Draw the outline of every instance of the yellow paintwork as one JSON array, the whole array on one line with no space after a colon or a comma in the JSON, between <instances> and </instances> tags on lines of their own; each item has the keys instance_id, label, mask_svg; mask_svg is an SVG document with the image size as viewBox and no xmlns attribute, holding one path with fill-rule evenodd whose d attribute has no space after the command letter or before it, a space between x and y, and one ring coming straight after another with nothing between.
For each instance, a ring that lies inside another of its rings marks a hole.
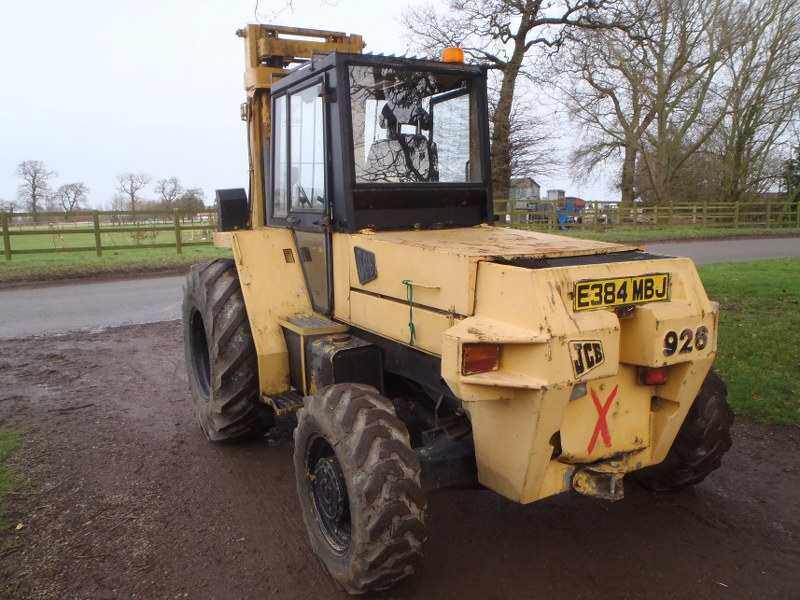
<instances>
[{"instance_id":1,"label":"yellow paintwork","mask_svg":"<svg viewBox=\"0 0 800 600\"><path fill-rule=\"evenodd\" d=\"M335 51L357 53L362 51L364 45L362 36L338 32L263 24L248 24L245 28L237 31L237 35L245 40L245 86L249 94L258 88L269 88L275 76L285 75L286 69L292 64L310 60L314 53L323 54Z\"/></svg>"},{"instance_id":2,"label":"yellow paintwork","mask_svg":"<svg viewBox=\"0 0 800 600\"><path fill-rule=\"evenodd\" d=\"M466 316L472 315L474 310L474 293L479 263L497 256L560 257L634 249L637 247L568 238L547 234L484 226L469 228L421 231L373 232L344 236L335 254L348 256L348 270L335 273L335 281L346 275L352 288L407 303L407 289L402 281L411 280L420 285L414 289L414 303L446 312ZM361 247L380 256L380 277L362 286L358 282L352 248ZM337 302L337 317L344 318L347 307Z\"/></svg>"},{"instance_id":3,"label":"yellow paintwork","mask_svg":"<svg viewBox=\"0 0 800 600\"><path fill-rule=\"evenodd\" d=\"M289 389L289 366L287 349L279 321L296 315L311 314L312 310L301 268L290 229L263 228L262 229L227 232L226 237L230 242L238 272L258 359L260 389L265 395L276 394ZM284 249L293 251L294 262L286 263Z\"/></svg>"},{"instance_id":4,"label":"yellow paintwork","mask_svg":"<svg viewBox=\"0 0 800 600\"><path fill-rule=\"evenodd\" d=\"M713 361L716 350L718 306L708 300L692 262L683 258L534 269L502 264L502 258L556 258L636 250L636 247L485 226L444 230L332 234L333 319L408 346L411 342L410 321L414 321L416 349L441 358L442 377L461 401L472 423L480 483L514 500L527 503L573 488L594 489L593 473L612 473L615 482L623 473L660 462L665 457ZM313 313L291 230L265 227L265 162L270 126L270 89L289 64L316 51L361 51L361 36L251 24L238 33L245 41L248 140L251 180L251 230L214 234L215 246L233 249L258 357L260 388L265 396L281 394L289 389L289 360L282 328ZM639 276L657 273L670 273L670 301L638 305L631 314L618 317L612 308L575 312L574 286L577 281ZM493 343L502 346L498 370L463 376L461 350L466 343ZM665 355L664 336L670 331L697 330L708 329L706 346ZM353 249L372 251L376 257L377 279L360 284ZM660 387L638 384L639 367L668 366L668 382ZM591 463L593 472L581 472L582 466ZM288 34L316 40L284 38Z\"/></svg>"},{"instance_id":5,"label":"yellow paintwork","mask_svg":"<svg viewBox=\"0 0 800 600\"><path fill-rule=\"evenodd\" d=\"M716 346L716 305L707 299L690 260L672 259L533 270L484 262L479 265L474 316L464 319L443 333L442 375L464 405L472 421L480 479L483 484L519 502L530 502L571 488L574 464L616 459L629 471L663 460L712 362ZM637 275L669 271L672 278L671 302L640 305L629 318L619 319L611 309L573 313L573 284L583 279ZM460 374L460 347L465 343L488 341L503 343L500 370L479 375ZM668 328L697 328L701 323L709 326L709 343L703 350L667 358L663 355L663 337ZM603 345L604 363L580 377L574 373L568 345L573 340L599 341ZM673 363L667 385L654 388L637 383L637 366L656 366ZM599 435L590 453L590 443L599 418L591 392L604 404L616 386L617 391L606 416L611 442L607 448ZM574 384L587 381L586 394L570 401Z\"/></svg>"},{"instance_id":6,"label":"yellow paintwork","mask_svg":"<svg viewBox=\"0 0 800 600\"><path fill-rule=\"evenodd\" d=\"M713 360L716 348L717 305L707 299L691 261L684 259L649 260L542 269L530 269L497 263L493 257L518 255L541 258L624 250L630 247L489 227L456 230L333 234L334 319L409 345L409 304L405 280L415 281L413 315L416 332L415 348L442 357L442 376L463 404L472 422L480 482L518 502L530 502L571 488L577 464L613 460L629 471L663 460ZM312 312L299 262L286 263L283 250L295 248L291 233L284 229L265 228L219 235L218 242L230 245L236 258L258 353L261 389L267 395L288 389L288 355L278 320ZM612 309L573 312L574 282L597 277L622 277L669 271L671 278L671 301L638 305L631 316L620 319ZM462 376L460 364L463 343L493 342L502 345L499 370ZM665 357L663 337L668 330L696 329L703 324L710 330L705 349ZM574 366L576 340L601 345L603 360L579 375ZM358 280L353 248L357 247L375 252L378 278L362 285ZM670 365L668 384L656 388L637 383L638 367ZM592 391L602 405L617 388L606 415L610 447L599 432L591 443L600 416ZM579 383L587 387L571 400Z\"/></svg>"}]
</instances>

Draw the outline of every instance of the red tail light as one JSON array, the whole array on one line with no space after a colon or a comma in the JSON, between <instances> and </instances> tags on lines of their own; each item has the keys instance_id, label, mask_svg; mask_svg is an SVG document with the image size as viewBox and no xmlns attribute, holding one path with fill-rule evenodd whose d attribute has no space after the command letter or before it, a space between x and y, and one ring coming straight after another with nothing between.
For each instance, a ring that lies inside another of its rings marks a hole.
<instances>
[{"instance_id":1,"label":"red tail light","mask_svg":"<svg viewBox=\"0 0 800 600\"><path fill-rule=\"evenodd\" d=\"M667 383L667 367L661 367L653 368L647 367L640 370L640 383L652 386L659 385L663 385Z\"/></svg>"},{"instance_id":2,"label":"red tail light","mask_svg":"<svg viewBox=\"0 0 800 600\"><path fill-rule=\"evenodd\" d=\"M498 369L500 348L499 344L464 344L462 348L462 365L461 372L465 375L490 371Z\"/></svg>"}]
</instances>

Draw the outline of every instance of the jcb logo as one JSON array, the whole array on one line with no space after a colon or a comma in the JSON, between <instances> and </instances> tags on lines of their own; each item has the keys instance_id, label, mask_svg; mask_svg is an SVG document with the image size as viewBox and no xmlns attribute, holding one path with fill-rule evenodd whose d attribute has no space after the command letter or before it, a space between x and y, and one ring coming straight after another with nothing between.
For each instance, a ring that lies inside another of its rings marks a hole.
<instances>
[{"instance_id":1,"label":"jcb logo","mask_svg":"<svg viewBox=\"0 0 800 600\"><path fill-rule=\"evenodd\" d=\"M601 340L574 340L570 342L570 351L574 373L576 377L580 377L604 363L604 355Z\"/></svg>"}]
</instances>

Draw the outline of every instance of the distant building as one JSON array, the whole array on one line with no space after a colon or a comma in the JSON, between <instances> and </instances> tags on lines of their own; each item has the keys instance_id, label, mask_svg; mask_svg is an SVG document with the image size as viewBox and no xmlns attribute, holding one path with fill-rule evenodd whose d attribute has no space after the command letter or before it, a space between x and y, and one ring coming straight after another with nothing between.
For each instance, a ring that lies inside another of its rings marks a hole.
<instances>
[{"instance_id":1,"label":"distant building","mask_svg":"<svg viewBox=\"0 0 800 600\"><path fill-rule=\"evenodd\" d=\"M541 189L539 184L531 177L526 177L522 178L512 178L509 193L510 199L513 200L538 201L540 198Z\"/></svg>"},{"instance_id":2,"label":"distant building","mask_svg":"<svg viewBox=\"0 0 800 600\"><path fill-rule=\"evenodd\" d=\"M565 190L559 189L547 189L547 200L550 202L562 202L565 197Z\"/></svg>"}]
</instances>

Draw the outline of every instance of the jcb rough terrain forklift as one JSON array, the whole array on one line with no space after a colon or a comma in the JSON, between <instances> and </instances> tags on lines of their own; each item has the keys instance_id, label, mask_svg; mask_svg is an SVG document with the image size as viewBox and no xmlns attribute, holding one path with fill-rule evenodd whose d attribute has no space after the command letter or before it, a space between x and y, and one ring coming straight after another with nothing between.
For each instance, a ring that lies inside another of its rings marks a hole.
<instances>
[{"instance_id":1,"label":"jcb rough terrain forklift","mask_svg":"<svg viewBox=\"0 0 800 600\"><path fill-rule=\"evenodd\" d=\"M183 306L186 361L197 420L209 440L237 441L265 434L276 416L297 411L294 454L299 500L312 546L337 585L354 594L384 590L410 574L421 559L427 491L451 487L483 486L524 504L570 490L606 499L621 499L626 473L652 490L672 490L700 482L717 467L729 446L732 417L724 383L710 371L717 345L718 304L709 301L691 260L651 254L633 246L581 240L493 226L485 69L449 59L441 62L362 54L362 38L339 33L251 24L237 33L245 41L250 190L218 190L220 229L214 236L216 246L232 249L233 260L219 259L190 268Z\"/></svg>"}]
</instances>

